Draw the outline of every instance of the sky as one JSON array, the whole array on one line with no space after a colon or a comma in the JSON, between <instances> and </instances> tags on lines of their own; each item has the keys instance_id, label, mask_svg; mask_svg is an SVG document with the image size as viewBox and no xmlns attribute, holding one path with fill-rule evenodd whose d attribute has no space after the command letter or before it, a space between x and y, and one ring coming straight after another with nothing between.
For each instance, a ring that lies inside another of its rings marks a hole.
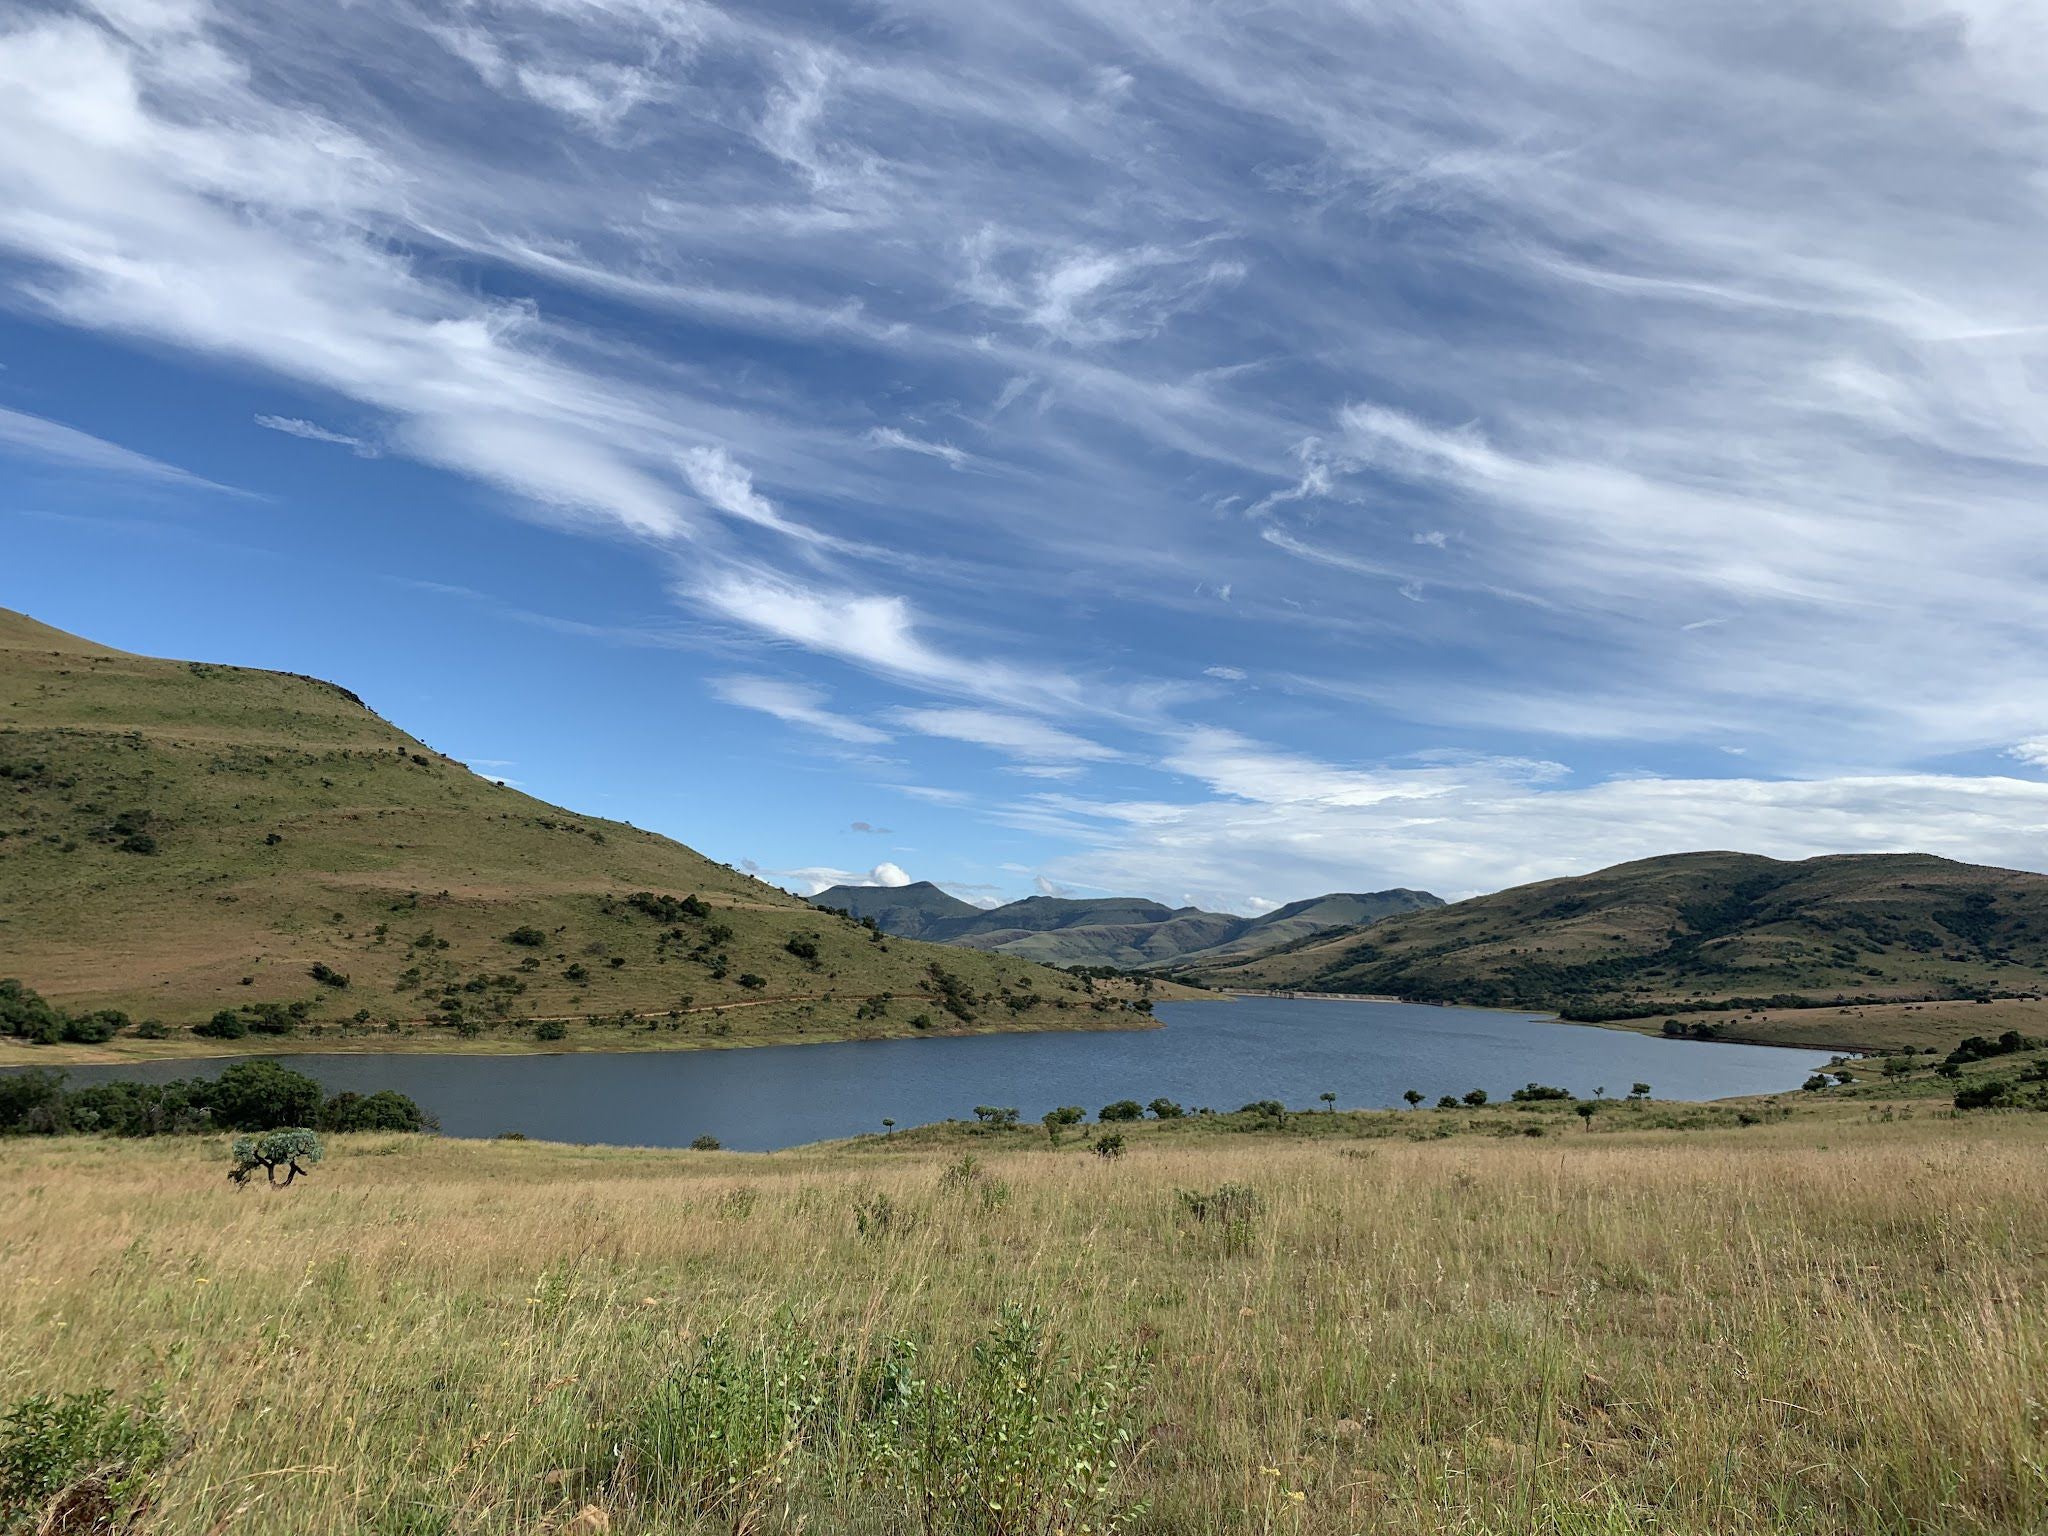
<instances>
[{"instance_id":1,"label":"sky","mask_svg":"<svg viewBox=\"0 0 2048 1536\"><path fill-rule=\"evenodd\" d=\"M329 676L438 748L542 797L661 831L794 890L929 878L981 904L1033 894L1136 894L1250 914L1317 892L1415 886L1452 898L1681 849L1736 848L1787 858L1901 848L2048 871L2048 11L2025 0L1230 2L1226 0L893 0L864 4L369 0L322 8L213 0L30 1L0 17L0 602L122 648Z\"/></svg>"}]
</instances>

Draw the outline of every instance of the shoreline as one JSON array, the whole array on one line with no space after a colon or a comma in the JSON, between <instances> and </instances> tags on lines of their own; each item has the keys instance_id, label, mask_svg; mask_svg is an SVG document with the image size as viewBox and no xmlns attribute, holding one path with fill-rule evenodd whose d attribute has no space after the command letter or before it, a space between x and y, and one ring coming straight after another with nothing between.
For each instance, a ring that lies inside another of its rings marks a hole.
<instances>
[{"instance_id":1,"label":"shoreline","mask_svg":"<svg viewBox=\"0 0 2048 1536\"><path fill-rule=\"evenodd\" d=\"M631 1054L743 1050L771 1047L975 1037L988 1035L1141 1032L1166 1027L1163 1020L1131 1013L1132 1022L1052 1022L1040 1019L973 1027L877 1030L794 1029L741 1037L680 1036L679 1031L586 1030L586 1040L536 1040L530 1034L497 1039L365 1032L342 1035L251 1035L235 1041L123 1040L96 1045L62 1044L40 1046L12 1040L0 1041L0 1074L19 1070L117 1067L175 1062L208 1062L284 1056L435 1056L455 1058ZM114 1049L118 1045L167 1049Z\"/></svg>"}]
</instances>

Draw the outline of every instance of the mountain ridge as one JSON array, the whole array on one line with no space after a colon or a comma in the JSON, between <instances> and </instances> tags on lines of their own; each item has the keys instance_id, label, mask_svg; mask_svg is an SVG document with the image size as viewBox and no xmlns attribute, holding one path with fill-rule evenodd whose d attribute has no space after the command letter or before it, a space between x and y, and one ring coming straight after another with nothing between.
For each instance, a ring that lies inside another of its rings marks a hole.
<instances>
[{"instance_id":1,"label":"mountain ridge","mask_svg":"<svg viewBox=\"0 0 2048 1536\"><path fill-rule=\"evenodd\" d=\"M1769 999L1815 1004L1846 998L1904 999L2023 993L2048 988L2048 877L1916 854L1843 854L1787 862L1728 850L1657 856L1490 894L1192 970L1210 985L1381 994L1416 1000L1549 1009L1581 1019L1634 1018Z\"/></svg>"},{"instance_id":2,"label":"mountain ridge","mask_svg":"<svg viewBox=\"0 0 2048 1536\"><path fill-rule=\"evenodd\" d=\"M1267 947L1328 928L1366 923L1394 913L1441 903L1433 894L1404 888L1372 893L1330 893L1293 902L1256 918L1211 912L1192 906L1176 908L1142 897L1083 898L1031 896L990 909L975 908L926 881L903 887L835 886L809 898L816 905L873 918L884 931L941 943L1013 955L1055 965L1105 965L1131 969L1169 969Z\"/></svg>"}]
</instances>

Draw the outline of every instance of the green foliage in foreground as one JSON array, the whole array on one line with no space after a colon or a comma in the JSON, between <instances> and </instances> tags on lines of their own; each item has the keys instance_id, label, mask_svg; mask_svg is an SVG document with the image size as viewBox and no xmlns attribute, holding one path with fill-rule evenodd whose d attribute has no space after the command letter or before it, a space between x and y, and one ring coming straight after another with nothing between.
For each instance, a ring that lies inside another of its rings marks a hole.
<instances>
[{"instance_id":1,"label":"green foliage in foreground","mask_svg":"<svg viewBox=\"0 0 2048 1536\"><path fill-rule=\"evenodd\" d=\"M61 1397L34 1395L12 1404L0 1420L0 1532L105 1533L128 1531L144 1511L152 1474L171 1457L172 1437L154 1400L137 1406L116 1405L107 1390Z\"/></svg>"},{"instance_id":2,"label":"green foliage in foreground","mask_svg":"<svg viewBox=\"0 0 2048 1536\"><path fill-rule=\"evenodd\" d=\"M716 1333L647 1397L623 1431L615 1484L634 1504L681 1510L727 1530L752 1530L806 1481L848 1480L864 1509L845 1512L855 1524L863 1515L893 1528L960 1536L1013 1536L1060 1531L1117 1532L1142 1510L1125 1489L1125 1473L1138 1438L1145 1367L1134 1353L1109 1352L1078 1361L1035 1315L1009 1304L994 1327L960 1362L940 1363L920 1340L899 1336L869 1355L816 1339L792 1324L748 1345Z\"/></svg>"}]
</instances>

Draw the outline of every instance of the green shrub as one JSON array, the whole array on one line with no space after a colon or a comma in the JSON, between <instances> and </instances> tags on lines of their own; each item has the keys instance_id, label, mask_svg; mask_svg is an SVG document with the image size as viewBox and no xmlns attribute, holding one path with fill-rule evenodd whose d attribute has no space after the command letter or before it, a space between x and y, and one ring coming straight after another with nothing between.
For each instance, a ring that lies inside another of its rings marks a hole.
<instances>
[{"instance_id":1,"label":"green shrub","mask_svg":"<svg viewBox=\"0 0 2048 1536\"><path fill-rule=\"evenodd\" d=\"M535 1035L536 1040L550 1042L564 1040L568 1034L564 1021L557 1019L544 1019L536 1026Z\"/></svg>"},{"instance_id":2,"label":"green shrub","mask_svg":"<svg viewBox=\"0 0 2048 1536\"><path fill-rule=\"evenodd\" d=\"M1184 1114L1183 1108L1179 1103L1164 1097L1156 1097L1147 1107L1154 1117L1161 1120L1182 1118Z\"/></svg>"},{"instance_id":3,"label":"green shrub","mask_svg":"<svg viewBox=\"0 0 2048 1536\"><path fill-rule=\"evenodd\" d=\"M1098 1116L1099 1121L1106 1123L1128 1122L1142 1119L1144 1115L1144 1107L1134 1100L1127 1099L1116 1101L1103 1107Z\"/></svg>"},{"instance_id":4,"label":"green shrub","mask_svg":"<svg viewBox=\"0 0 2048 1536\"><path fill-rule=\"evenodd\" d=\"M242 1061L228 1066L209 1086L206 1097L216 1123L224 1129L258 1131L315 1124L323 1105L322 1089L314 1079L270 1061Z\"/></svg>"},{"instance_id":5,"label":"green shrub","mask_svg":"<svg viewBox=\"0 0 2048 1536\"><path fill-rule=\"evenodd\" d=\"M1137 1444L1144 1369L1137 1356L1112 1351L1077 1362L1033 1315L1012 1304L957 1371L942 1374L928 1367L917 1343L896 1339L862 1381L860 1441L868 1486L890 1496L894 1518L882 1519L936 1536L1029 1536L1057 1532L1116 1533L1144 1512L1120 1486Z\"/></svg>"},{"instance_id":6,"label":"green shrub","mask_svg":"<svg viewBox=\"0 0 2048 1536\"><path fill-rule=\"evenodd\" d=\"M1096 1156L1108 1160L1120 1157L1125 1149L1125 1137L1120 1133L1105 1133L1097 1137L1092 1149Z\"/></svg>"},{"instance_id":7,"label":"green shrub","mask_svg":"<svg viewBox=\"0 0 2048 1536\"><path fill-rule=\"evenodd\" d=\"M332 1132L363 1132L370 1131L419 1132L426 1128L427 1118L418 1104L407 1096L391 1090L381 1090L368 1095L345 1091L328 1100L322 1109L319 1119L320 1128Z\"/></svg>"},{"instance_id":8,"label":"green shrub","mask_svg":"<svg viewBox=\"0 0 2048 1536\"><path fill-rule=\"evenodd\" d=\"M522 947L539 947L545 944L547 935L538 926L522 925L504 935L504 943Z\"/></svg>"},{"instance_id":9,"label":"green shrub","mask_svg":"<svg viewBox=\"0 0 2048 1536\"><path fill-rule=\"evenodd\" d=\"M0 1530L61 1533L120 1532L130 1530L144 1511L153 1474L169 1459L173 1441L156 1402L117 1406L107 1390L63 1396L33 1395L12 1404L0 1418Z\"/></svg>"},{"instance_id":10,"label":"green shrub","mask_svg":"<svg viewBox=\"0 0 2048 1536\"><path fill-rule=\"evenodd\" d=\"M787 1328L779 1337L750 1346L738 1345L723 1333L703 1338L691 1363L671 1373L642 1403L625 1438L620 1473L638 1499L687 1512L737 1532L753 1530L777 1487L792 1479L792 1465L823 1412L826 1399L820 1362Z\"/></svg>"},{"instance_id":11,"label":"green shrub","mask_svg":"<svg viewBox=\"0 0 2048 1536\"><path fill-rule=\"evenodd\" d=\"M690 1146L691 1150L706 1151L716 1151L722 1149L722 1143L716 1137L707 1133L698 1135L691 1141Z\"/></svg>"},{"instance_id":12,"label":"green shrub","mask_svg":"<svg viewBox=\"0 0 2048 1536\"><path fill-rule=\"evenodd\" d=\"M245 1037L248 1032L247 1026L238 1012L232 1009L220 1009L208 1021L193 1027L193 1034L207 1038L236 1039Z\"/></svg>"}]
</instances>

